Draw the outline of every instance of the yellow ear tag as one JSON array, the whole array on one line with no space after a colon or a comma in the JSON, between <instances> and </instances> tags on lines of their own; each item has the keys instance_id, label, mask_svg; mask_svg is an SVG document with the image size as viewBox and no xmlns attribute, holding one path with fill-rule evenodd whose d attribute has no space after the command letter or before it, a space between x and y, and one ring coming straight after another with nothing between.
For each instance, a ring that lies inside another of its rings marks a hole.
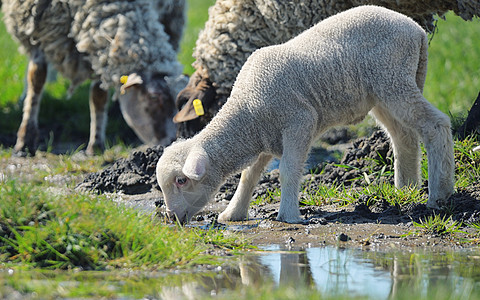
<instances>
[{"instance_id":1,"label":"yellow ear tag","mask_svg":"<svg viewBox=\"0 0 480 300\"><path fill-rule=\"evenodd\" d=\"M124 84L127 82L128 78L128 76L127 75L123 75L124 76L121 76L120 81L123 85Z\"/></svg>"},{"instance_id":2,"label":"yellow ear tag","mask_svg":"<svg viewBox=\"0 0 480 300\"><path fill-rule=\"evenodd\" d=\"M202 103L200 99L195 99L193 102L193 106L196 114L199 116L204 115L204 109Z\"/></svg>"}]
</instances>

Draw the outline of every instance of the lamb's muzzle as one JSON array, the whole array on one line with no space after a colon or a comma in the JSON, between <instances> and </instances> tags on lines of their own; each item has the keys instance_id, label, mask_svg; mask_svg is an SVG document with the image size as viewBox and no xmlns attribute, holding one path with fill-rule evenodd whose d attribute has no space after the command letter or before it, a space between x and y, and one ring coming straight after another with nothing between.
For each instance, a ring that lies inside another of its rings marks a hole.
<instances>
[{"instance_id":1,"label":"lamb's muzzle","mask_svg":"<svg viewBox=\"0 0 480 300\"><path fill-rule=\"evenodd\" d=\"M298 193L305 161L311 146L323 131L332 126L357 123L370 113L389 134L393 147L395 160L394 167L396 187L419 186L421 181L420 162L421 158L420 141L424 143L428 160L428 180L429 198L426 206L437 208L445 206L454 190L454 167L453 144L449 118L429 103L422 95L426 75L428 38L426 32L410 18L390 10L374 6L365 6L352 9L328 18L286 43L257 50L250 56L240 72L227 102L207 126L193 138L176 142L166 148L157 165L156 175L168 209L182 219L188 220L212 198L220 185L231 174L243 170L238 188L225 211L218 216L221 222L248 219L248 208L254 187L265 167L272 157L280 157L281 200L277 220L292 223L301 222L298 200ZM186 181L179 185L176 179L186 177Z\"/></svg>"}]
</instances>

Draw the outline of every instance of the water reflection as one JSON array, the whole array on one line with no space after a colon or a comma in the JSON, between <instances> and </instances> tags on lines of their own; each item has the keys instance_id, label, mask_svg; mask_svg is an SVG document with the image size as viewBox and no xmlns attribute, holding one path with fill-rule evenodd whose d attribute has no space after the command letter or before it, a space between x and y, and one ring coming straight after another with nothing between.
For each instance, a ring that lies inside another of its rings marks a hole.
<instances>
[{"instance_id":1,"label":"water reflection","mask_svg":"<svg viewBox=\"0 0 480 300\"><path fill-rule=\"evenodd\" d=\"M182 294L187 299L196 299L193 295L220 295L222 292L247 288L259 288L270 285L276 288L294 287L299 289L311 289L317 291L320 295L330 297L363 297L371 299L471 299L480 297L480 258L476 249L441 252L383 252L331 247L311 248L299 251L289 251L275 245L264 248L259 254L242 257L238 266L224 271L217 275L217 282L208 284L188 282L190 290L182 285ZM179 299L178 287L171 296L162 295L164 299ZM190 292L193 286L196 293ZM230 284L237 282L235 288ZM230 286L226 286L224 282L229 282Z\"/></svg>"},{"instance_id":2,"label":"water reflection","mask_svg":"<svg viewBox=\"0 0 480 300\"><path fill-rule=\"evenodd\" d=\"M300 282L299 279L303 279L303 282L309 286L313 282L315 286L322 294L333 295L368 296L377 299L385 299L389 295L390 285L391 285L388 272L378 269L370 262L358 258L354 256L352 250L327 247L323 248L311 248L302 253L292 254L285 252L278 254L269 254L261 257L260 261L264 264L269 266L276 281L279 285L286 282L293 284ZM276 259L271 258L275 256L280 256Z\"/></svg>"},{"instance_id":3,"label":"water reflection","mask_svg":"<svg viewBox=\"0 0 480 300\"><path fill-rule=\"evenodd\" d=\"M267 266L271 277L278 286L303 284L308 286L313 283L316 289L324 295L334 296L365 297L373 299L402 299L406 298L445 299L468 299L480 297L480 258L476 249L434 253L421 251L415 252L374 252L330 247L305 249L305 251L291 253L283 250L278 246L266 247L267 252L259 257L259 263L263 266Z\"/></svg>"},{"instance_id":4,"label":"water reflection","mask_svg":"<svg viewBox=\"0 0 480 300\"><path fill-rule=\"evenodd\" d=\"M227 267L220 267L207 271L203 270L175 272L150 272L140 271L123 273L118 271L65 273L57 272L34 272L0 269L0 298L16 295L13 299L30 298L28 292L41 295L41 291L50 291L49 297L39 298L62 298L81 297L83 291L73 290L81 287L88 297L95 295L107 295L111 298L134 299L202 299L214 296L219 299L230 299L233 293L235 299L250 299L249 295L267 295L283 289L293 288L295 293L309 291L325 298L346 297L350 298L361 297L372 299L480 299L480 251L476 249L436 252L417 251L390 252L368 251L331 247L301 249L297 251L286 250L279 246L268 246L257 252L234 258L234 262Z\"/></svg>"}]
</instances>

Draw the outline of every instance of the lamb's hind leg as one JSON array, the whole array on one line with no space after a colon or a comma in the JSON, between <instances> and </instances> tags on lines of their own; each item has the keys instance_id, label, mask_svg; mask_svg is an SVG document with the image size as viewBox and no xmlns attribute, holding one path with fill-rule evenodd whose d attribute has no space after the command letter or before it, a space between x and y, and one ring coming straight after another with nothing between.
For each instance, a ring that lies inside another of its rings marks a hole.
<instances>
[{"instance_id":1,"label":"lamb's hind leg","mask_svg":"<svg viewBox=\"0 0 480 300\"><path fill-rule=\"evenodd\" d=\"M240 182L236 191L227 208L219 215L218 220L221 222L246 220L248 215L248 209L253 190L255 186L258 182L259 178L268 162L271 160L272 156L267 154L260 154L257 160L254 164L243 171L241 175Z\"/></svg>"},{"instance_id":2,"label":"lamb's hind leg","mask_svg":"<svg viewBox=\"0 0 480 300\"><path fill-rule=\"evenodd\" d=\"M394 171L395 187L400 188L406 186L419 186L421 177L420 174L420 161L421 157L420 144L420 139L416 131L403 125L387 110L381 107L376 107L370 112L384 128L385 128L391 139L394 155Z\"/></svg>"},{"instance_id":3,"label":"lamb's hind leg","mask_svg":"<svg viewBox=\"0 0 480 300\"><path fill-rule=\"evenodd\" d=\"M31 55L27 71L27 90L23 105L23 112L22 121L17 133L17 140L14 149L15 155L25 156L27 150L32 155L34 155L37 147L38 131L38 117L43 88L46 80L47 72L47 64L43 52L36 50Z\"/></svg>"},{"instance_id":4,"label":"lamb's hind leg","mask_svg":"<svg viewBox=\"0 0 480 300\"><path fill-rule=\"evenodd\" d=\"M90 108L90 136L89 141L86 152L89 155L93 155L96 150L101 151L104 149L107 114L108 92L101 88L99 81L92 81L90 88L89 106Z\"/></svg>"},{"instance_id":5,"label":"lamb's hind leg","mask_svg":"<svg viewBox=\"0 0 480 300\"><path fill-rule=\"evenodd\" d=\"M433 106L418 92L411 93L410 99L395 99L387 104L385 109L397 120L405 126L409 127L416 131L421 138L426 148L428 163L428 172L429 176L428 180L429 196L427 206L433 208L438 208L445 205L449 197L453 194L454 186L454 165L453 142L450 121L448 117Z\"/></svg>"}]
</instances>

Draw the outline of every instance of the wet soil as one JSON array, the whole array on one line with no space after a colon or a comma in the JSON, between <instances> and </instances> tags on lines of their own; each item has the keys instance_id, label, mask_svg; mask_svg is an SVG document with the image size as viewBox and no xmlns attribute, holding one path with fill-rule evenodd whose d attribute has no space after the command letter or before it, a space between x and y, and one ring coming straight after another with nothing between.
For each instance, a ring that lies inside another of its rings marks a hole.
<instances>
[{"instance_id":1,"label":"wet soil","mask_svg":"<svg viewBox=\"0 0 480 300\"><path fill-rule=\"evenodd\" d=\"M242 233L256 245L282 244L297 248L330 244L338 244L345 246L386 249L390 248L423 247L434 247L435 249L469 247L476 244L476 230L467 225L480 222L480 183L459 190L451 197L451 206L445 211L435 211L428 208L422 203L411 204L401 207L392 205L379 195L366 195L359 200L347 206L332 199L321 206L302 206L301 212L305 224L287 224L275 221L279 203L265 203L251 206L249 213L249 221L224 224L215 223L217 216L228 204L239 182L239 173L229 178L215 196L215 200L193 219L189 226L216 227ZM370 137L357 139L351 142L340 162L322 162L307 169L302 187L301 200L305 199L322 185L329 185L342 182L346 188L354 189L371 184L377 184L381 181L387 181L393 184L393 155L388 139L382 131L376 131ZM129 158L117 161L112 165L99 172L90 174L76 187L80 190L95 191L101 193L113 193L121 198L125 203L148 210L156 210L160 216L164 205L155 177L156 162L163 152L163 147L153 147L145 150L133 152ZM458 222L463 224L455 234L446 234L426 231L412 225L436 214L451 216L451 223ZM253 198L269 195L280 186L278 170L275 169L264 174L254 192ZM428 188L421 187L426 193Z\"/></svg>"}]
</instances>

